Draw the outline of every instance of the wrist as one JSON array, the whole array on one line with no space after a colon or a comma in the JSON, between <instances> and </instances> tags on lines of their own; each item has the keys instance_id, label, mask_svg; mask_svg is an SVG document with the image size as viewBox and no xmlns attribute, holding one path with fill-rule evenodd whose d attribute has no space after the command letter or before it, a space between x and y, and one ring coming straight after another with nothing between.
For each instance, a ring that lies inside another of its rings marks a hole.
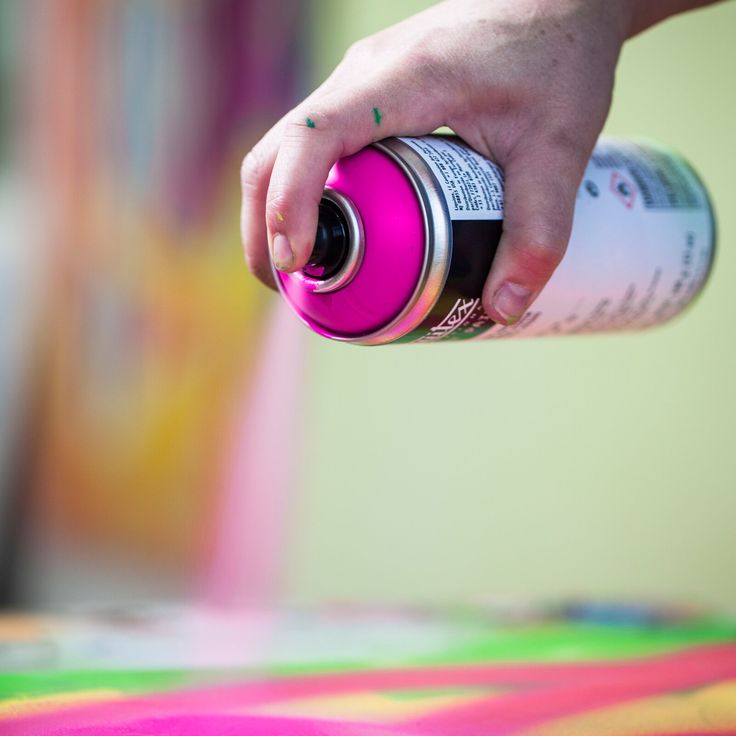
<instances>
[{"instance_id":1,"label":"wrist","mask_svg":"<svg viewBox=\"0 0 736 736\"><path fill-rule=\"evenodd\" d=\"M624 5L628 6L627 10L629 17L628 37L631 37L664 20L674 15L708 5L713 4L718 0L625 0Z\"/></svg>"}]
</instances>

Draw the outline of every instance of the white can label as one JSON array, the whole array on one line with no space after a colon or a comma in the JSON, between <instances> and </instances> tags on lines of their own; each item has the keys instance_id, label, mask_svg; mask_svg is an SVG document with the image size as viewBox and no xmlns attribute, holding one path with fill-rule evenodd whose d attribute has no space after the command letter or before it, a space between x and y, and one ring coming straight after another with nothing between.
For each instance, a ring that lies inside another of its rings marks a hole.
<instances>
[{"instance_id":1,"label":"white can label","mask_svg":"<svg viewBox=\"0 0 736 736\"><path fill-rule=\"evenodd\" d=\"M714 223L704 189L689 167L678 157L663 149L626 142L604 140L598 144L586 170L577 198L572 234L566 255L548 284L529 310L518 323L510 327L495 325L483 337L535 336L646 328L667 321L683 310L699 291L709 272L714 249Z\"/></svg>"},{"instance_id":2,"label":"white can label","mask_svg":"<svg viewBox=\"0 0 736 736\"><path fill-rule=\"evenodd\" d=\"M445 196L451 220L470 220L503 219L503 193L504 182L503 173L498 166L472 149L454 139L437 136L427 136L416 138L399 138L405 143L418 152L429 165Z\"/></svg>"},{"instance_id":3,"label":"white can label","mask_svg":"<svg viewBox=\"0 0 736 736\"><path fill-rule=\"evenodd\" d=\"M424 342L451 337L461 339L551 335L644 328L667 321L681 311L696 295L708 275L714 249L714 224L706 192L688 165L679 156L657 146L603 138L596 147L578 191L571 238L563 261L528 312L513 326L493 324L480 307L480 292L451 294L453 298L474 299L478 304L469 322L445 335L446 314L432 314L437 324L417 339ZM455 230L465 220L503 220L503 175L498 167L456 139L432 137L401 139L421 155L441 186ZM496 243L483 241L476 248L494 248Z\"/></svg>"}]
</instances>

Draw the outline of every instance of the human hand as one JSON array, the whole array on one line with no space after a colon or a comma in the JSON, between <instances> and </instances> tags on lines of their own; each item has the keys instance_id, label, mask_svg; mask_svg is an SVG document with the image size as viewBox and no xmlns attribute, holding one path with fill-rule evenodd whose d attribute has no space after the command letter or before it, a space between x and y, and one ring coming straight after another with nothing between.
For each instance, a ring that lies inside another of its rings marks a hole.
<instances>
[{"instance_id":1,"label":"human hand","mask_svg":"<svg viewBox=\"0 0 736 736\"><path fill-rule=\"evenodd\" d=\"M318 207L328 172L338 158L354 153L377 139L395 135L423 135L445 125L506 171L504 233L483 293L483 307L494 321L512 323L521 317L549 279L564 254L569 237L577 188L610 106L615 69L622 43L632 31L633 12L629 3L606 0L448 0L352 46L326 82L270 130L245 159L242 172L243 197L242 234L248 266L265 283L273 285L268 248L278 269L291 272L304 267L311 253L317 227Z\"/></svg>"}]
</instances>

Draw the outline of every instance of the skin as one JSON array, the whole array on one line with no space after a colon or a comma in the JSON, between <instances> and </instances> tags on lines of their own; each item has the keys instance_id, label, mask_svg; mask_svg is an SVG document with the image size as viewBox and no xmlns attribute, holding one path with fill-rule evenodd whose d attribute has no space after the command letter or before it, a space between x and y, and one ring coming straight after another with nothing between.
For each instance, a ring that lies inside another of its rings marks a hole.
<instances>
[{"instance_id":1,"label":"skin","mask_svg":"<svg viewBox=\"0 0 736 736\"><path fill-rule=\"evenodd\" d=\"M483 293L483 306L492 319L508 325L520 319L544 286L565 254L570 233L576 193L586 165L609 111L618 56L625 39L674 14L710 3L701 0L448 0L353 45L328 79L304 101L279 121L245 157L241 174L243 197L241 228L248 268L267 285L274 287L269 258L282 271L295 272L306 264L314 243L320 198L329 170L339 158L354 153L379 138L397 135L424 135L442 126L448 126L478 151L503 166L506 178L504 233Z\"/></svg>"}]
</instances>

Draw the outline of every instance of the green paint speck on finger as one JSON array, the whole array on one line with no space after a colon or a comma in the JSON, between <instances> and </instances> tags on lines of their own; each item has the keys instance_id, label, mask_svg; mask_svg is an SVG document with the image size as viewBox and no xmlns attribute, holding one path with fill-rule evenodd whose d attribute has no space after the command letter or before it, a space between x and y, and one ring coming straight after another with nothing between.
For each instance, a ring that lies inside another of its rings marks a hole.
<instances>
[{"instance_id":1,"label":"green paint speck on finger","mask_svg":"<svg viewBox=\"0 0 736 736\"><path fill-rule=\"evenodd\" d=\"M313 121L311 117L307 117L306 119L306 123L307 127L311 128L315 128L317 124Z\"/></svg>"},{"instance_id":2,"label":"green paint speck on finger","mask_svg":"<svg viewBox=\"0 0 736 736\"><path fill-rule=\"evenodd\" d=\"M373 112L375 123L378 127L381 123L382 116L380 110L376 107L373 108Z\"/></svg>"}]
</instances>

